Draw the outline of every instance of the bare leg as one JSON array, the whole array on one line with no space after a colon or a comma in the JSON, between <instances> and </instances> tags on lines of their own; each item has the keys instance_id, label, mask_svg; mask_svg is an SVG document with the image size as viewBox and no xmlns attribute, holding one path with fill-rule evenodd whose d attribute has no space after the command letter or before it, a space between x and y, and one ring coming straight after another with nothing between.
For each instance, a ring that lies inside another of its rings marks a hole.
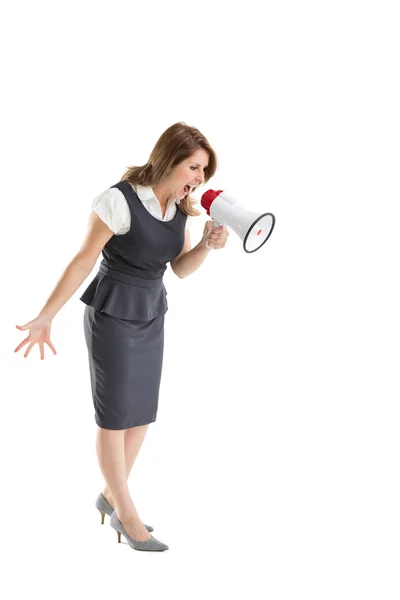
<instances>
[{"instance_id":1,"label":"bare leg","mask_svg":"<svg viewBox=\"0 0 400 600\"><path fill-rule=\"evenodd\" d=\"M127 533L134 539L138 541L145 541L151 537L141 521L131 498L127 483L127 471L125 455L125 432L129 430L110 430L98 427L97 433L96 446L97 454L100 468L113 498L117 517L122 523ZM137 445L136 455L138 453L141 443ZM143 441L143 435L137 434Z\"/></svg>"},{"instance_id":2,"label":"bare leg","mask_svg":"<svg viewBox=\"0 0 400 600\"><path fill-rule=\"evenodd\" d=\"M124 447L126 471L126 479L128 480L131 471L142 444L148 428L148 424L142 426L138 426L124 430ZM106 483L103 494L113 509L115 507L111 493Z\"/></svg>"}]
</instances>

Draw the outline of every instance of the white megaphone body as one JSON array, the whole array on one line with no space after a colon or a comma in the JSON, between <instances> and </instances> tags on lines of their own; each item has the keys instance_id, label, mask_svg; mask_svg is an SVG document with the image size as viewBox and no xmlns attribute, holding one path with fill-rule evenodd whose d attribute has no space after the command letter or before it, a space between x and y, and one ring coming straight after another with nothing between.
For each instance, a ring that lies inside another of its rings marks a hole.
<instances>
[{"instance_id":1,"label":"white megaphone body","mask_svg":"<svg viewBox=\"0 0 400 600\"><path fill-rule=\"evenodd\" d=\"M241 207L234 198L231 197L221 190L208 190L201 196L201 205L206 210L208 215L213 219L213 228L225 224L238 234L243 242L243 249L248 253L254 252L263 246L270 236L275 224L275 216L271 213L265 213L261 214L249 211ZM207 248L210 248L207 242Z\"/></svg>"}]
</instances>

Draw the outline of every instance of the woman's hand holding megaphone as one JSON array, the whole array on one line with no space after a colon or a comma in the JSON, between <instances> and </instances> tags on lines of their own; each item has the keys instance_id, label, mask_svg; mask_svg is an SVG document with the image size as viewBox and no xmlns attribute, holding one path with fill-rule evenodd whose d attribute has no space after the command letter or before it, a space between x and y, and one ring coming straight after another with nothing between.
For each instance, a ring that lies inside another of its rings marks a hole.
<instances>
[{"instance_id":1,"label":"woman's hand holding megaphone","mask_svg":"<svg viewBox=\"0 0 400 600\"><path fill-rule=\"evenodd\" d=\"M204 228L202 241L204 242L206 248L213 249L219 249L225 247L229 233L226 225L220 225L211 220L206 222Z\"/></svg>"}]
</instances>

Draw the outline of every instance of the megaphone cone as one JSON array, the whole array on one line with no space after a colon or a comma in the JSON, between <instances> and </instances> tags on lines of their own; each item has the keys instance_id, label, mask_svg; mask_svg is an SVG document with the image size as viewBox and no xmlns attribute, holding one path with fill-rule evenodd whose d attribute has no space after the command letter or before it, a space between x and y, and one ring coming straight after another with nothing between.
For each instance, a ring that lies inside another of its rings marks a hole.
<instances>
[{"instance_id":1,"label":"megaphone cone","mask_svg":"<svg viewBox=\"0 0 400 600\"><path fill-rule=\"evenodd\" d=\"M234 198L230 197L222 191L209 190L202 195L201 204L207 211L214 221L213 227L216 227L221 224L225 224L231 228L242 239L245 252L250 253L254 252L262 247L269 238L273 230L275 223L275 216L271 213L265 213L261 214L249 211L241 207Z\"/></svg>"}]
</instances>

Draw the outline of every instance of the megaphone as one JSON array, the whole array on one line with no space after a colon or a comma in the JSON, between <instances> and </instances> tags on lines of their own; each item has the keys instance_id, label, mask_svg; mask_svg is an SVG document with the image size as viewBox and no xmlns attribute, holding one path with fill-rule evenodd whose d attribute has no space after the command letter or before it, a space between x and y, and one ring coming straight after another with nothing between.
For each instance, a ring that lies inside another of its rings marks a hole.
<instances>
[{"instance_id":1,"label":"megaphone","mask_svg":"<svg viewBox=\"0 0 400 600\"><path fill-rule=\"evenodd\" d=\"M269 238L273 230L275 223L275 216L271 213L265 213L261 214L249 211L241 207L236 200L228 195L222 190L208 190L201 196L201 205L206 210L208 215L213 219L213 229L225 223L243 239L243 249L248 253L254 252L262 247ZM207 242L206 247L210 248Z\"/></svg>"}]
</instances>

